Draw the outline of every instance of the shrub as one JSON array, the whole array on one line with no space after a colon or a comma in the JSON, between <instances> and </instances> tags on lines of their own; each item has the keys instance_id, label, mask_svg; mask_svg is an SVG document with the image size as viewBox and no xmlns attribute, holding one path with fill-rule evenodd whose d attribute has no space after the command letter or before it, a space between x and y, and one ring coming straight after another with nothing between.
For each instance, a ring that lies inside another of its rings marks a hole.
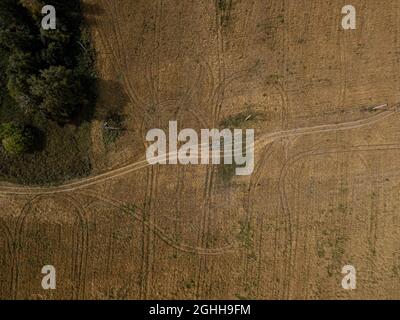
<instances>
[{"instance_id":1,"label":"shrub","mask_svg":"<svg viewBox=\"0 0 400 320\"><path fill-rule=\"evenodd\" d=\"M108 118L103 124L103 142L106 147L110 146L111 145L117 141L121 136L124 130L123 125L123 118L121 115L115 114L108 117Z\"/></svg>"},{"instance_id":2,"label":"shrub","mask_svg":"<svg viewBox=\"0 0 400 320\"><path fill-rule=\"evenodd\" d=\"M34 137L32 132L30 129L19 126L12 123L5 123L0 126L0 137L2 145L7 154L19 154L31 151L33 147L34 141Z\"/></svg>"}]
</instances>

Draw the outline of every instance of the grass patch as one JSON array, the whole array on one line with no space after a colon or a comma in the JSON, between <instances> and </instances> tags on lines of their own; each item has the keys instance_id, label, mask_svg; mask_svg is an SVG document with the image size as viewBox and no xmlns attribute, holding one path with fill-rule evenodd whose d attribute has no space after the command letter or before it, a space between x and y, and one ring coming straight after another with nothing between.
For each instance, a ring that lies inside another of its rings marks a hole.
<instances>
[{"instance_id":1,"label":"grass patch","mask_svg":"<svg viewBox=\"0 0 400 320\"><path fill-rule=\"evenodd\" d=\"M103 123L102 132L103 138L103 142L106 148L109 147L113 144L120 138L123 133L124 129L123 124L123 117L119 115L114 115L110 117Z\"/></svg>"},{"instance_id":2,"label":"grass patch","mask_svg":"<svg viewBox=\"0 0 400 320\"><path fill-rule=\"evenodd\" d=\"M256 121L263 120L264 118L262 113L260 112L255 111L251 109L249 109L245 111L234 115L229 116L219 122L220 128L237 129L239 129L243 127L248 124L253 123Z\"/></svg>"},{"instance_id":3,"label":"grass patch","mask_svg":"<svg viewBox=\"0 0 400 320\"><path fill-rule=\"evenodd\" d=\"M238 241L246 248L248 249L252 248L253 244L253 232L251 228L250 223L244 221L240 221L240 230L237 236Z\"/></svg>"},{"instance_id":4,"label":"grass patch","mask_svg":"<svg viewBox=\"0 0 400 320\"><path fill-rule=\"evenodd\" d=\"M272 74L267 77L267 83L270 84L275 84L279 83L279 82L282 78L282 76L278 74Z\"/></svg>"},{"instance_id":5,"label":"grass patch","mask_svg":"<svg viewBox=\"0 0 400 320\"><path fill-rule=\"evenodd\" d=\"M235 171L237 167L237 165L233 163L234 164L224 164L219 166L218 169L218 173L220 178L225 185L228 185L232 180L236 173Z\"/></svg>"},{"instance_id":6,"label":"grass patch","mask_svg":"<svg viewBox=\"0 0 400 320\"><path fill-rule=\"evenodd\" d=\"M38 127L46 137L51 137L51 139L45 139L43 150L20 155L13 155L7 154L1 147L0 152L0 179L11 182L27 185L47 185L58 184L72 179L86 176L90 174L91 170L91 165L87 150L90 148L90 131L89 124L85 124L78 127L69 126L61 127L53 123L46 123L46 125Z\"/></svg>"},{"instance_id":7,"label":"grass patch","mask_svg":"<svg viewBox=\"0 0 400 320\"><path fill-rule=\"evenodd\" d=\"M225 11L226 10L228 6L227 5L227 0L217 0L218 4L218 9L222 11Z\"/></svg>"},{"instance_id":8,"label":"grass patch","mask_svg":"<svg viewBox=\"0 0 400 320\"><path fill-rule=\"evenodd\" d=\"M217 0L217 5L218 9L220 12L220 24L222 27L226 27L228 25L230 18L230 12L232 8L232 0Z\"/></svg>"},{"instance_id":9,"label":"grass patch","mask_svg":"<svg viewBox=\"0 0 400 320\"><path fill-rule=\"evenodd\" d=\"M229 116L224 119L219 123L220 129L229 129L231 130L236 129L240 129L246 127L252 123L265 119L263 113L255 111L250 107L247 107L247 110L237 114ZM219 165L218 169L218 173L220 178L225 185L228 185L236 174L236 170L239 166L235 161L234 156L231 164L223 164ZM242 150L246 150L245 138L243 142ZM220 150L224 150L223 142Z\"/></svg>"}]
</instances>

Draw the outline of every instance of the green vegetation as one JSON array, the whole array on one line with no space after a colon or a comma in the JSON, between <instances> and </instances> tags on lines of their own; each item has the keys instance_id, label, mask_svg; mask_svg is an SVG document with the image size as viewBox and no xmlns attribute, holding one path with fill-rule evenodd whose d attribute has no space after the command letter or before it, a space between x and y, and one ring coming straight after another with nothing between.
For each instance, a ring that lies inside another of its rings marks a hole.
<instances>
[{"instance_id":1,"label":"green vegetation","mask_svg":"<svg viewBox=\"0 0 400 320\"><path fill-rule=\"evenodd\" d=\"M241 129L247 127L250 123L254 123L261 120L264 120L264 114L260 112L253 110L252 106L245 104L246 110L240 113L227 117L219 122L220 129L231 129L229 130L237 129ZM240 166L233 160L233 164L222 164L218 166L218 173L220 178L225 185L229 185L236 173L236 169ZM246 147L244 141L243 142L243 151ZM223 146L220 148L223 149Z\"/></svg>"},{"instance_id":2,"label":"green vegetation","mask_svg":"<svg viewBox=\"0 0 400 320\"><path fill-rule=\"evenodd\" d=\"M88 33L83 27L80 0L53 0L45 2L41 0L1 0L0 5L0 150L0 179L25 184L40 184L59 183L72 178L88 175L91 167L87 152L90 146L90 135L88 122L92 118L95 101L95 57ZM42 16L41 10L44 5L53 5L57 10L57 30L42 30L41 25Z\"/></svg>"},{"instance_id":3,"label":"green vegetation","mask_svg":"<svg viewBox=\"0 0 400 320\"><path fill-rule=\"evenodd\" d=\"M122 210L124 214L128 214L126 215L133 217L131 218L135 218L137 213L138 209L136 205L132 203L128 203L120 207L121 211Z\"/></svg>"},{"instance_id":4,"label":"green vegetation","mask_svg":"<svg viewBox=\"0 0 400 320\"><path fill-rule=\"evenodd\" d=\"M3 149L9 154L20 154L32 150L34 143L34 135L31 129L27 127L26 128L16 125L12 123L4 123L0 125L0 139L2 143Z\"/></svg>"},{"instance_id":5,"label":"green vegetation","mask_svg":"<svg viewBox=\"0 0 400 320\"><path fill-rule=\"evenodd\" d=\"M238 241L240 242L242 246L248 249L251 249L253 245L253 231L251 227L250 222L244 221L239 221L240 226L240 230L237 236Z\"/></svg>"},{"instance_id":6,"label":"green vegetation","mask_svg":"<svg viewBox=\"0 0 400 320\"><path fill-rule=\"evenodd\" d=\"M219 10L223 11L227 9L228 6L227 1L228 0L218 0L218 6Z\"/></svg>"},{"instance_id":7,"label":"green vegetation","mask_svg":"<svg viewBox=\"0 0 400 320\"><path fill-rule=\"evenodd\" d=\"M263 120L263 114L259 112L252 110L252 108L247 106L247 110L237 114L229 116L222 120L219 124L221 128L235 129L239 129L243 127L248 123L253 123L256 121Z\"/></svg>"},{"instance_id":8,"label":"green vegetation","mask_svg":"<svg viewBox=\"0 0 400 320\"><path fill-rule=\"evenodd\" d=\"M266 80L267 84L275 84L279 83L280 79L281 81L282 76L278 74L272 74L268 76Z\"/></svg>"},{"instance_id":9,"label":"green vegetation","mask_svg":"<svg viewBox=\"0 0 400 320\"><path fill-rule=\"evenodd\" d=\"M217 0L217 7L220 12L220 24L222 27L226 27L228 25L230 18L230 13L232 6L232 0Z\"/></svg>"},{"instance_id":10,"label":"green vegetation","mask_svg":"<svg viewBox=\"0 0 400 320\"><path fill-rule=\"evenodd\" d=\"M79 106L86 100L80 95L83 90L78 76L74 75L73 71L62 66L52 66L47 69L41 71L40 75L34 76L29 80L31 94L38 103L38 109L47 117L61 123L65 123L69 122L77 111Z\"/></svg>"},{"instance_id":11,"label":"green vegetation","mask_svg":"<svg viewBox=\"0 0 400 320\"><path fill-rule=\"evenodd\" d=\"M103 142L105 146L105 147L109 147L111 145L115 143L122 134L124 130L123 125L123 118L121 115L115 114L107 118L103 125Z\"/></svg>"},{"instance_id":12,"label":"green vegetation","mask_svg":"<svg viewBox=\"0 0 400 320\"><path fill-rule=\"evenodd\" d=\"M238 167L236 163L231 163L233 164L225 164L219 165L218 170L219 176L222 181L225 185L228 185L232 180L235 175L235 171L237 167Z\"/></svg>"}]
</instances>

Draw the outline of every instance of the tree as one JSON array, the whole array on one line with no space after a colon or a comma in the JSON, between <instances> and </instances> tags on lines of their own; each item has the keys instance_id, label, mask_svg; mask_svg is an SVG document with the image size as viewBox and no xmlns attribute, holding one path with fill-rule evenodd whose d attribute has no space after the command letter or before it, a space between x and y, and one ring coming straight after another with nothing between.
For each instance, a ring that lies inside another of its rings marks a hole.
<instances>
[{"instance_id":1,"label":"tree","mask_svg":"<svg viewBox=\"0 0 400 320\"><path fill-rule=\"evenodd\" d=\"M35 20L40 20L42 16L41 11L43 7L45 4L44 2L37 0L19 0L19 2L22 6L28 10Z\"/></svg>"},{"instance_id":2,"label":"tree","mask_svg":"<svg viewBox=\"0 0 400 320\"><path fill-rule=\"evenodd\" d=\"M5 26L14 27L17 23L18 13L18 8L14 0L2 0L0 3L0 26L4 27Z\"/></svg>"},{"instance_id":3,"label":"tree","mask_svg":"<svg viewBox=\"0 0 400 320\"><path fill-rule=\"evenodd\" d=\"M32 32L37 31L25 9L18 5L15 0L0 0L0 45L10 50L21 49L32 50L37 36L35 37Z\"/></svg>"},{"instance_id":4,"label":"tree","mask_svg":"<svg viewBox=\"0 0 400 320\"><path fill-rule=\"evenodd\" d=\"M49 43L48 43L47 47L42 49L40 53L40 57L41 61L42 61L48 65L57 65L64 64L65 60L66 60L65 55L64 48L60 42L56 42L54 41Z\"/></svg>"},{"instance_id":5,"label":"tree","mask_svg":"<svg viewBox=\"0 0 400 320\"><path fill-rule=\"evenodd\" d=\"M8 90L10 96L13 97L20 107L26 111L30 111L33 100L30 91L29 79L35 71L35 63L34 59L31 54L26 52L17 51L9 57L7 69L6 73L8 78L7 86Z\"/></svg>"},{"instance_id":6,"label":"tree","mask_svg":"<svg viewBox=\"0 0 400 320\"><path fill-rule=\"evenodd\" d=\"M2 145L5 151L9 154L20 154L28 152L33 148L34 142L34 136L32 132L29 128L25 128L21 126L17 125L13 123L5 123L0 125L0 137Z\"/></svg>"},{"instance_id":7,"label":"tree","mask_svg":"<svg viewBox=\"0 0 400 320\"><path fill-rule=\"evenodd\" d=\"M41 71L39 76L34 76L29 80L31 93L39 102L39 109L43 112L45 116L61 124L69 122L81 106L87 102L79 78L74 75L73 71L62 66L52 66L47 69Z\"/></svg>"},{"instance_id":8,"label":"tree","mask_svg":"<svg viewBox=\"0 0 400 320\"><path fill-rule=\"evenodd\" d=\"M55 30L49 29L51 30L46 30L40 29L41 38L45 40L45 42L52 41L56 41L60 43L64 46L68 45L70 42L73 35L71 31L69 31L67 26L64 22L63 24L62 18L58 18L57 21L57 27Z\"/></svg>"}]
</instances>

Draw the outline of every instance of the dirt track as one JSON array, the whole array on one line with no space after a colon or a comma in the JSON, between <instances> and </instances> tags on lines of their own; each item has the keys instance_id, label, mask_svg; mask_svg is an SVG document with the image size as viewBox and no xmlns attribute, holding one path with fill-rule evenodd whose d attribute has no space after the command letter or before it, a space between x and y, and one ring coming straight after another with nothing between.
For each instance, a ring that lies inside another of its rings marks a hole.
<instances>
[{"instance_id":1,"label":"dirt track","mask_svg":"<svg viewBox=\"0 0 400 320\"><path fill-rule=\"evenodd\" d=\"M128 173L145 168L149 166L148 160L141 160L141 161L127 165L117 169L114 169L93 177L85 178L63 185L55 187L40 188L18 187L0 186L0 194L5 195L39 195L74 191L100 183L110 179L116 178ZM301 128L275 132L261 136L258 141L255 141L254 149L256 150L269 144L279 139L295 137L304 135L328 132L354 129L373 124L397 113L399 108L396 106L388 110L366 119L336 124L321 125L313 127ZM164 157L168 157L175 153L167 153ZM198 145L201 149L204 145ZM249 146L246 148L253 148L253 146Z\"/></svg>"}]
</instances>

